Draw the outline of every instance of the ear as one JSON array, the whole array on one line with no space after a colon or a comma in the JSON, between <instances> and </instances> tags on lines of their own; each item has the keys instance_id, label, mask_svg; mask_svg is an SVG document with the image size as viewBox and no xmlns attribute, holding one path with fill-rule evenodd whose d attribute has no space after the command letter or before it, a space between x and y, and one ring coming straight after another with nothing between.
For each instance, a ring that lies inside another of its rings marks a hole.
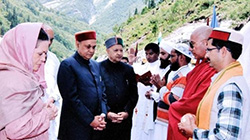
<instances>
[{"instance_id":1,"label":"ear","mask_svg":"<svg viewBox=\"0 0 250 140\"><path fill-rule=\"evenodd\" d=\"M184 54L181 54L179 58L179 59L183 61L185 58Z\"/></svg>"},{"instance_id":2,"label":"ear","mask_svg":"<svg viewBox=\"0 0 250 140\"><path fill-rule=\"evenodd\" d=\"M75 39L75 43L77 50L79 48L80 42L76 40Z\"/></svg>"},{"instance_id":3,"label":"ear","mask_svg":"<svg viewBox=\"0 0 250 140\"><path fill-rule=\"evenodd\" d=\"M220 50L223 58L229 53L230 53L224 45Z\"/></svg>"}]
</instances>

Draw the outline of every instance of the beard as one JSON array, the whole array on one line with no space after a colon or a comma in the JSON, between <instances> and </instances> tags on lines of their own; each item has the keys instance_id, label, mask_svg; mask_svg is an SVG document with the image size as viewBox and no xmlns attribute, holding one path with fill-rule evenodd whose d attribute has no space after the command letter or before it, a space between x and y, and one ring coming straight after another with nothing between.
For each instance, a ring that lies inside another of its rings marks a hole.
<instances>
[{"instance_id":1,"label":"beard","mask_svg":"<svg viewBox=\"0 0 250 140\"><path fill-rule=\"evenodd\" d=\"M167 67L170 63L170 62L167 57L167 59L161 59L160 57L160 63L161 61L160 68L162 68L163 69Z\"/></svg>"},{"instance_id":2,"label":"beard","mask_svg":"<svg viewBox=\"0 0 250 140\"><path fill-rule=\"evenodd\" d=\"M180 67L178 61L179 60L175 61L174 63L171 63L170 68L171 70L175 71L179 69Z\"/></svg>"}]
</instances>

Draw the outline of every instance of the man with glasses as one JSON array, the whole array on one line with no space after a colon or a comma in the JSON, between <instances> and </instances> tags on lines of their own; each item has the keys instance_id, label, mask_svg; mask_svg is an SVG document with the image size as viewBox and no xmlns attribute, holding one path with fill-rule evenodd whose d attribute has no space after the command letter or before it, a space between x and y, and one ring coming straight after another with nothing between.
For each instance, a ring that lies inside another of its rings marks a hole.
<instances>
[{"instance_id":1,"label":"man with glasses","mask_svg":"<svg viewBox=\"0 0 250 140\"><path fill-rule=\"evenodd\" d=\"M180 121L181 117L187 113L190 113L195 114L197 109L197 107L200 101L207 90L211 82L211 78L216 72L213 68L209 66L209 64L205 58L206 51L207 47L207 40L212 30L213 29L207 26L202 26L198 28L191 34L190 43L190 50L193 54L194 56L197 60L196 65L192 71L188 74L186 78L187 82L181 99L171 104L170 108L169 109L169 119L168 136L168 140L184 140L188 138L185 136L179 131L178 124Z\"/></svg>"},{"instance_id":2,"label":"man with glasses","mask_svg":"<svg viewBox=\"0 0 250 140\"><path fill-rule=\"evenodd\" d=\"M243 70L241 64L237 60L242 52L243 36L238 32L233 30L227 29L215 28L212 32L209 39L206 57L209 61L211 66L215 68L218 73L212 77L212 82L208 90L199 105L196 116L194 115L185 115L185 120L179 124L179 128L184 131L194 139L232 139L249 140L250 136L249 132L250 126L249 113L250 115L250 103L249 105L250 97L249 90L245 79L243 76Z\"/></svg>"}]
</instances>

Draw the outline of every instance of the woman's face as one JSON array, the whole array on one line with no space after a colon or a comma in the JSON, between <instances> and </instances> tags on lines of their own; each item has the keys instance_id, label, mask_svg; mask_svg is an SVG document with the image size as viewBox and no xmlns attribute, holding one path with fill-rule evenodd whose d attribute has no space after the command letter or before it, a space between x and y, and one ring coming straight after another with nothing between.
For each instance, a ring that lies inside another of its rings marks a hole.
<instances>
[{"instance_id":1,"label":"woman's face","mask_svg":"<svg viewBox=\"0 0 250 140\"><path fill-rule=\"evenodd\" d=\"M39 67L40 69L41 64L45 63L46 62L47 54L49 43L49 41L46 41L38 40L36 47L33 54L33 70L34 72L38 71Z\"/></svg>"}]
</instances>

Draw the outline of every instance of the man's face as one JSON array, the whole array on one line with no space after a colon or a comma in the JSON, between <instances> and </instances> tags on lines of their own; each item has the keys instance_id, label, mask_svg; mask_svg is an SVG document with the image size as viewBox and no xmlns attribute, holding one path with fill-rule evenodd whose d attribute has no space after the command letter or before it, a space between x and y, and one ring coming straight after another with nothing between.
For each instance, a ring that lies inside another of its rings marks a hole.
<instances>
[{"instance_id":1,"label":"man's face","mask_svg":"<svg viewBox=\"0 0 250 140\"><path fill-rule=\"evenodd\" d=\"M165 49L160 48L160 56L159 56L161 60L165 60L168 59L169 55L169 53L164 50Z\"/></svg>"},{"instance_id":2,"label":"man's face","mask_svg":"<svg viewBox=\"0 0 250 140\"><path fill-rule=\"evenodd\" d=\"M203 59L205 57L207 45L207 39L205 39L195 34L192 34L190 40L190 47L189 49L193 54L196 59Z\"/></svg>"},{"instance_id":3,"label":"man's face","mask_svg":"<svg viewBox=\"0 0 250 140\"><path fill-rule=\"evenodd\" d=\"M160 48L160 59L161 63L160 68L166 68L169 64L169 53L164 50L165 49Z\"/></svg>"},{"instance_id":4,"label":"man's face","mask_svg":"<svg viewBox=\"0 0 250 140\"><path fill-rule=\"evenodd\" d=\"M107 53L110 61L114 63L120 62L123 56L123 49L121 45L115 45L107 49Z\"/></svg>"},{"instance_id":5,"label":"man's face","mask_svg":"<svg viewBox=\"0 0 250 140\"><path fill-rule=\"evenodd\" d=\"M147 61L150 63L152 63L156 61L157 59L158 61L159 53L156 53L151 50L153 49L150 49L145 51Z\"/></svg>"},{"instance_id":6,"label":"man's face","mask_svg":"<svg viewBox=\"0 0 250 140\"><path fill-rule=\"evenodd\" d=\"M219 49L212 45L212 40L211 38L208 42L208 48L207 46L206 56L205 56L208 60L210 62L210 66L215 68L217 71L219 70L222 63L222 61L220 60L224 60L219 58L222 58L222 56Z\"/></svg>"},{"instance_id":7,"label":"man's face","mask_svg":"<svg viewBox=\"0 0 250 140\"><path fill-rule=\"evenodd\" d=\"M175 71L176 70L178 70L180 66L179 67L179 62L178 57L179 57L174 48L173 50L172 48L170 56L170 61L171 63L170 68Z\"/></svg>"},{"instance_id":8,"label":"man's face","mask_svg":"<svg viewBox=\"0 0 250 140\"><path fill-rule=\"evenodd\" d=\"M96 46L96 40L92 39L88 40L86 40L79 42L80 41L76 41L77 50L81 57L82 57L86 60L89 60L94 55Z\"/></svg>"},{"instance_id":9,"label":"man's face","mask_svg":"<svg viewBox=\"0 0 250 140\"><path fill-rule=\"evenodd\" d=\"M54 39L54 34L53 30L49 29L51 30L46 30L46 32L48 35L50 39L49 46L50 47Z\"/></svg>"}]
</instances>

